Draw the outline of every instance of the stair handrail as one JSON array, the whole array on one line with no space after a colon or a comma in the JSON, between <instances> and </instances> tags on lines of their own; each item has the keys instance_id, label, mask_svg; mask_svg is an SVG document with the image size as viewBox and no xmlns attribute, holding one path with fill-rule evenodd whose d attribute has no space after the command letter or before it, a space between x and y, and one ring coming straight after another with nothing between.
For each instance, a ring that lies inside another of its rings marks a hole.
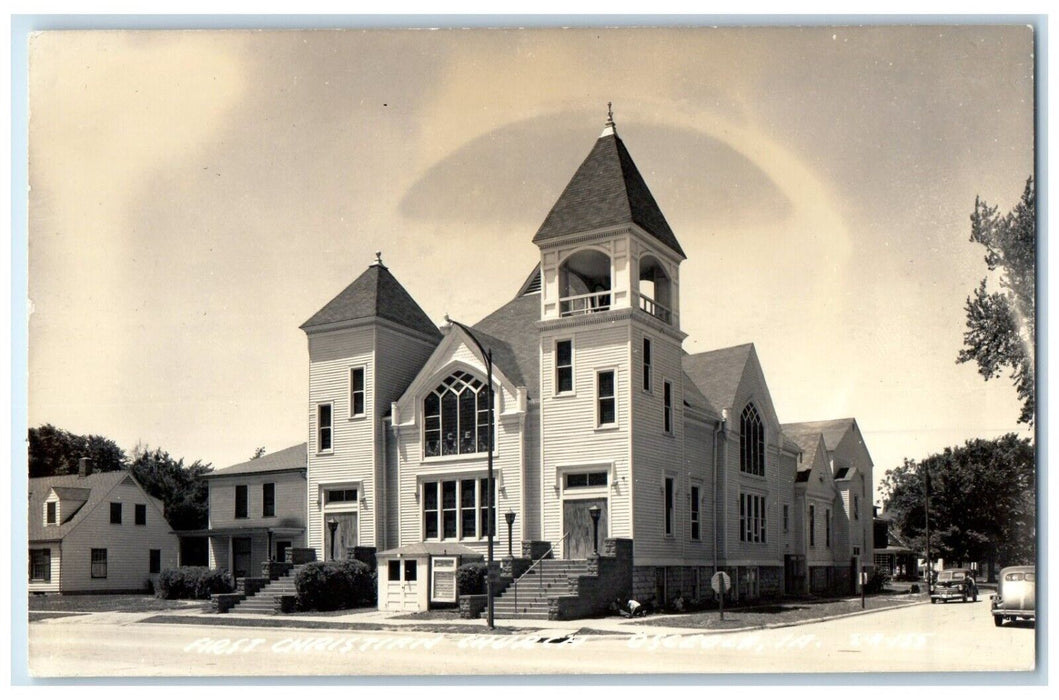
<instances>
[{"instance_id":1,"label":"stair handrail","mask_svg":"<svg viewBox=\"0 0 1059 700\"><path fill-rule=\"evenodd\" d=\"M512 585L516 585L520 580L526 576L543 560L553 553L555 546L553 543L543 555L534 561L529 568L514 581ZM572 531L568 530L562 537L559 542L561 543L565 541Z\"/></svg>"}]
</instances>

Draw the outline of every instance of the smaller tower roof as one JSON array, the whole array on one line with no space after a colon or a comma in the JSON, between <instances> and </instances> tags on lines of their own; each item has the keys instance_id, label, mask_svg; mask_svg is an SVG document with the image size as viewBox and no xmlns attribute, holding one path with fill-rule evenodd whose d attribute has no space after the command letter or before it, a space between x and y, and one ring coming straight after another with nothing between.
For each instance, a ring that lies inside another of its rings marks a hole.
<instances>
[{"instance_id":1,"label":"smaller tower roof","mask_svg":"<svg viewBox=\"0 0 1059 700\"><path fill-rule=\"evenodd\" d=\"M537 244L572 233L576 233L624 223L635 223L682 257L686 256L622 141L617 135L612 113L608 110L608 119L604 129L588 156L575 173L533 238L533 242Z\"/></svg>"},{"instance_id":2,"label":"smaller tower roof","mask_svg":"<svg viewBox=\"0 0 1059 700\"><path fill-rule=\"evenodd\" d=\"M303 324L299 327L308 332L318 327L370 318L382 318L423 334L440 339L441 332L383 263L377 253L377 261Z\"/></svg>"}]
</instances>

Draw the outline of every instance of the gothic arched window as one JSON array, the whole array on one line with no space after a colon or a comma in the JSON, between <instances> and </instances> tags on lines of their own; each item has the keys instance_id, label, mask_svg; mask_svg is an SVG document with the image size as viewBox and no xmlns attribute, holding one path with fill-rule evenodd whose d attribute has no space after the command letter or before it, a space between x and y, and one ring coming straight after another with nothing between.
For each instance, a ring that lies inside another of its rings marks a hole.
<instances>
[{"instance_id":1,"label":"gothic arched window","mask_svg":"<svg viewBox=\"0 0 1059 700\"><path fill-rule=\"evenodd\" d=\"M764 427L757 410L752 403L748 403L741 414L740 423L740 468L742 472L762 476L765 472L765 450Z\"/></svg>"},{"instance_id":2,"label":"gothic arched window","mask_svg":"<svg viewBox=\"0 0 1059 700\"><path fill-rule=\"evenodd\" d=\"M424 456L428 457L445 455L468 454L488 451L488 392L485 383L468 373L458 370L441 382L424 400Z\"/></svg>"}]
</instances>

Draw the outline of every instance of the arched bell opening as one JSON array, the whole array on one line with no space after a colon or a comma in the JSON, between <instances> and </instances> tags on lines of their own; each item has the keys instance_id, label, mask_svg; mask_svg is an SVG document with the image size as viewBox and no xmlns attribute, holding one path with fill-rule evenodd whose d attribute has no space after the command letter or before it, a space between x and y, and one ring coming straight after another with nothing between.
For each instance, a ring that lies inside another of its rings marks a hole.
<instances>
[{"instance_id":1,"label":"arched bell opening","mask_svg":"<svg viewBox=\"0 0 1059 700\"><path fill-rule=\"evenodd\" d=\"M664 268L658 260L652 256L645 256L640 260L639 271L639 305L641 309L667 323L672 323L672 283Z\"/></svg>"},{"instance_id":2,"label":"arched bell opening","mask_svg":"<svg viewBox=\"0 0 1059 700\"><path fill-rule=\"evenodd\" d=\"M562 264L559 269L560 316L572 316L608 310L611 306L611 258L598 250L582 250L568 257Z\"/></svg>"}]
</instances>

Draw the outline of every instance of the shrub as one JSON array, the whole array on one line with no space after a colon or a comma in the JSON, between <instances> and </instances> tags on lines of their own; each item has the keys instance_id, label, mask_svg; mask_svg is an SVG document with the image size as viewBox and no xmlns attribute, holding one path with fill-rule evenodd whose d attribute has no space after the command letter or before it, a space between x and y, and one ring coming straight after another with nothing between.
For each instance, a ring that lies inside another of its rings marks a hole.
<instances>
[{"instance_id":1,"label":"shrub","mask_svg":"<svg viewBox=\"0 0 1059 700\"><path fill-rule=\"evenodd\" d=\"M336 610L374 604L376 597L376 580L368 565L357 560L347 560L338 562L312 562L299 572L295 578L295 585L297 593L298 607L304 610Z\"/></svg>"},{"instance_id":2,"label":"shrub","mask_svg":"<svg viewBox=\"0 0 1059 700\"><path fill-rule=\"evenodd\" d=\"M484 594L486 591L486 579L487 565L484 563L475 562L461 565L457 571L457 589L459 595L471 595Z\"/></svg>"},{"instance_id":3,"label":"shrub","mask_svg":"<svg viewBox=\"0 0 1059 700\"><path fill-rule=\"evenodd\" d=\"M891 580L887 571L879 567L874 567L867 581L864 585L864 590L866 594L875 594L881 592Z\"/></svg>"},{"instance_id":4,"label":"shrub","mask_svg":"<svg viewBox=\"0 0 1059 700\"><path fill-rule=\"evenodd\" d=\"M212 593L228 593L234 591L235 583L230 573L225 569L209 569L205 567L181 567L177 568L164 569L159 575L156 593L157 597L165 599L208 599Z\"/></svg>"}]
</instances>

